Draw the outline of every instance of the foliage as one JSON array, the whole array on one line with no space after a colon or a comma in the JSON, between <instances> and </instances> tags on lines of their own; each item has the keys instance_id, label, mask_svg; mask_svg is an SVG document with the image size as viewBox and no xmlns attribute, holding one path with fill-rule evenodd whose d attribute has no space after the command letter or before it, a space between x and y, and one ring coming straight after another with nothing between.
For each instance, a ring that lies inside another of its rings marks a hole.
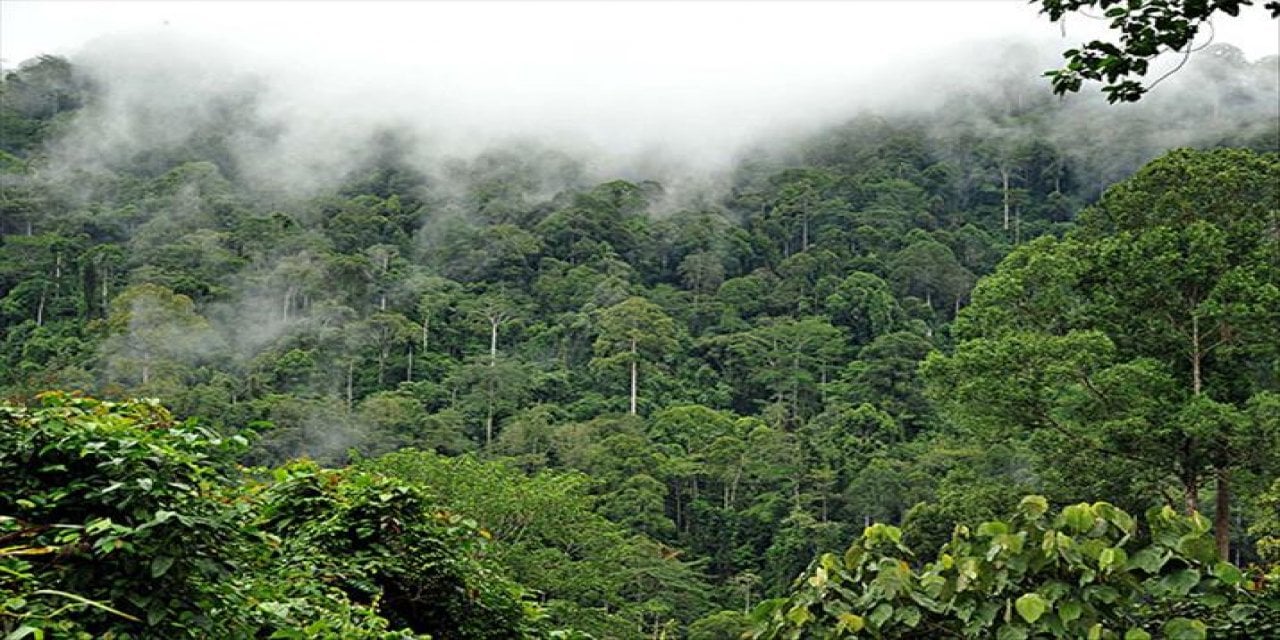
<instances>
[{"instance_id":1,"label":"foliage","mask_svg":"<svg viewBox=\"0 0 1280 640\"><path fill-rule=\"evenodd\" d=\"M299 463L279 469L262 496L262 527L280 539L283 563L339 589L356 602L369 605L394 626L443 639L485 639L534 637L537 630L527 625L523 590L482 563L484 539L490 535L464 516L433 509L425 493L393 479L356 470L326 471L310 463Z\"/></svg>"},{"instance_id":2,"label":"foliage","mask_svg":"<svg viewBox=\"0 0 1280 640\"><path fill-rule=\"evenodd\" d=\"M662 548L596 513L590 478L583 474L545 471L529 476L501 461L481 461L469 456L450 458L424 452L406 450L361 462L359 466L434 493L441 504L451 511L468 514L492 542L486 546L486 555L504 565L518 582L538 592L553 625L573 628L601 637L632 637L657 610L682 620L700 606L708 588L695 568L663 552ZM649 575L651 583L637 582L640 575Z\"/></svg>"},{"instance_id":3,"label":"foliage","mask_svg":"<svg viewBox=\"0 0 1280 640\"><path fill-rule=\"evenodd\" d=\"M0 514L4 514L6 574L17 582L6 584L5 626L12 630L15 623L33 626L43 618L68 632L134 634L145 628L176 637L195 637L224 631L228 622L213 613L233 606L216 587L236 570L236 549L249 541L241 530L241 509L218 501L230 483L229 456L245 444L243 440L218 438L191 423L177 423L155 402L110 403L60 394L45 394L37 407L2 406L4 427L0 435ZM89 606L82 598L102 604Z\"/></svg>"},{"instance_id":4,"label":"foliage","mask_svg":"<svg viewBox=\"0 0 1280 640\"><path fill-rule=\"evenodd\" d=\"M973 303L956 323L959 342L953 355L932 354L923 368L936 396L960 424L989 438L1025 431L1037 436L1047 466L1067 464L1084 449L1114 459L1117 473L1136 473L1148 483L1148 500L1159 498L1166 482L1180 487L1184 509L1199 509L1201 482L1214 482L1215 525L1220 553L1228 553L1231 474L1249 469L1267 470L1280 446L1280 434L1269 415L1278 386L1274 376L1254 369L1255 363L1275 362L1280 336L1280 271L1274 258L1280 249L1275 236L1265 231L1274 221L1280 170L1276 157L1235 150L1196 152L1182 150L1156 160L1131 179L1112 188L1097 206L1082 213L1080 226L1063 240L1045 237L1016 250L975 290ZM1226 187L1235 195L1224 203L1219 194Z\"/></svg>"},{"instance_id":5,"label":"foliage","mask_svg":"<svg viewBox=\"0 0 1280 640\"><path fill-rule=\"evenodd\" d=\"M262 485L240 478L230 458L246 444L241 438L222 439L191 423L177 423L153 401L114 403L50 392L36 406L0 405L5 427L0 442L0 480L8 489L0 499L0 571L0 629L16 638L31 634L61 637L171 637L376 638L433 636L439 638L526 638L543 634L542 615L520 588L482 560L485 534L464 518L436 509L419 490L388 478L358 471L326 471L306 462L276 470L271 483Z\"/></svg>"},{"instance_id":6,"label":"foliage","mask_svg":"<svg viewBox=\"0 0 1280 640\"><path fill-rule=\"evenodd\" d=\"M88 623L148 636L147 610L110 593L117 578L149 586L152 557L173 556L154 595L158 626L205 637L371 637L413 634L435 623L413 619L414 588L435 596L432 619L498 635L569 626L605 638L737 635L752 604L779 595L815 555L833 551L871 519L902 526L904 539L922 548L944 544L956 522L992 519L1017 495L1041 492L1060 504L1104 498L1135 513L1160 501L1231 505L1231 533L1240 562L1262 561L1251 543L1271 535L1264 504L1277 470L1266 436L1279 432L1269 264L1271 156L1228 151L1173 155L1108 191L1183 132L1199 145L1276 149L1269 108L1275 76L1226 49L1205 56L1196 88L1156 121L1146 106L1102 114L1008 78L897 113L866 114L790 142L749 151L717 181L682 175L672 184L599 176L591 161L532 144L499 145L468 158L442 158L394 127L328 156L345 175L294 189L265 189L254 151L293 125L263 116L254 86L217 100L176 139L125 148L86 143L114 83L57 58L36 60L0 77L0 397L32 405L44 389L70 389L106 398L160 397L182 421L166 431L228 446L198 465L204 482L182 497L145 463L130 478L150 478L167 511L217 524L192 533L193 554L167 552L184 523L175 516L142 530L160 511L136 484L106 492L72 527L126 495L152 511L105 515L148 550L108 549L97 555L10 555L13 626L72 612L67 628ZM1197 308L1214 345L1201 360L1203 397L1193 403L1185 349L1187 284L1207 279L1223 284ZM38 494L60 495L73 479L6 470ZM1028 416L1032 399L1087 440L1074 441ZM53 547L74 528L43 531L17 549ZM174 449L160 432L105 442ZM474 608L509 624L491 629L459 617ZM269 469L301 456L345 471L292 463L276 478ZM1 536L28 534L19 520L3 520ZM430 558L429 572L393 549ZM974 339L1011 340L988 352ZM240 475L231 460L267 469ZM1199 470L1190 493L1180 469ZM44 451L79 461L79 449Z\"/></svg>"},{"instance_id":7,"label":"foliage","mask_svg":"<svg viewBox=\"0 0 1280 640\"><path fill-rule=\"evenodd\" d=\"M1219 0L1212 2L1184 0L1031 0L1054 22L1064 20L1067 15L1095 8L1101 10L1110 27L1118 36L1118 43L1095 40L1063 54L1068 63L1064 68L1048 72L1055 93L1062 94L1079 91L1084 80L1105 81L1103 92L1107 94L1109 102L1137 101L1163 77L1146 86L1131 78L1145 76L1153 59L1165 52L1184 52L1190 56L1196 38L1205 24L1216 15L1225 14L1236 18L1242 8L1253 4L1252 0ZM1273 0L1265 3L1273 18L1280 18L1280 2Z\"/></svg>"},{"instance_id":8,"label":"foliage","mask_svg":"<svg viewBox=\"0 0 1280 640\"><path fill-rule=\"evenodd\" d=\"M1044 496L1024 497L1012 519L988 521L973 529L959 524L951 540L923 565L901 542L902 530L888 525L874 524L842 555L823 554L795 584L788 597L763 603L753 614L761 623L755 638L846 637L903 638L961 637L970 638L1207 638L1211 629L1217 637L1263 637L1276 629L1280 607L1247 591L1245 574L1231 564L1217 560L1208 522L1199 516L1181 517L1167 507L1148 511L1145 530L1127 513L1105 502L1074 504L1052 515Z\"/></svg>"}]
</instances>

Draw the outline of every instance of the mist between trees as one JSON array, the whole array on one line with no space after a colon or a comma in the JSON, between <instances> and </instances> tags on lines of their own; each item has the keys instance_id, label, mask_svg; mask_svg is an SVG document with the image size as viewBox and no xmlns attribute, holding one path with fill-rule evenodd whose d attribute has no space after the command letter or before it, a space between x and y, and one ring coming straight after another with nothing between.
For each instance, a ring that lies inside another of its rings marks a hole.
<instances>
[{"instance_id":1,"label":"mist between trees","mask_svg":"<svg viewBox=\"0 0 1280 640\"><path fill-rule=\"evenodd\" d=\"M369 486L412 485L375 508L441 510L469 519L462 534L435 520L412 520L410 545L439 544L480 564L454 567L503 616L537 601L537 624L607 637L733 638L753 627L746 612L773 597L757 618L810 609L804 585L788 590L819 554L842 551L872 521L895 525L857 543L887 558L942 547L958 523L978 524L1014 511L1037 537L1055 516L1019 500L1032 493L1055 505L1108 501L1090 513L1103 529L1075 531L1131 553L1112 508L1147 513L1192 542L1171 547L1200 576L1275 558L1280 235L1276 235L1280 91L1276 58L1253 62L1218 44L1138 104L1106 107L1098 97L1053 98L1035 78L1036 47L983 53L1029 60L898 98L850 104L845 112L680 159L680 149L611 151L607 139L560 146L531 130L480 140L446 136L449 123L396 110L338 115L302 105L270 76L239 75L188 55L30 60L4 76L0 135L0 393L18 405L51 388L110 398L152 397L217 436L248 436L249 445L220 459L273 468L301 456L345 471L292 466L260 503L273 536L294 531L279 512L331 472L327 510L380 500ZM412 581L347 584L351 620L365 608L393 627L448 637L518 637L538 625L501 635L442 630L414 620L392 591L421 584ZM311 561L348 552L310 524L292 552ZM87 594L142 620L149 609L87 582ZM866 570L860 556L837 568L815 563L805 579ZM1040 602L1016 599L1023 624L1037 624ZM1235 618L1179 612L1203 627ZM381 556L381 577L413 572ZM529 591L505 600L507 579ZM1207 516L1180 521L1160 507ZM1232 598L1203 605L1256 607Z\"/></svg>"}]
</instances>

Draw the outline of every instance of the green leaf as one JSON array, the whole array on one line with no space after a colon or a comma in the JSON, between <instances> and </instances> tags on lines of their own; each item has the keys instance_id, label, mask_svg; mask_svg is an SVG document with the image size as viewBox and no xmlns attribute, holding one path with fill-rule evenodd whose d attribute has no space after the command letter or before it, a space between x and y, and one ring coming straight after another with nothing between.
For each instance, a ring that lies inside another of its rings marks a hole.
<instances>
[{"instance_id":1,"label":"green leaf","mask_svg":"<svg viewBox=\"0 0 1280 640\"><path fill-rule=\"evenodd\" d=\"M807 607L801 606L795 606L785 615L786 619L798 626L802 626L813 618L812 614L808 611Z\"/></svg>"},{"instance_id":2,"label":"green leaf","mask_svg":"<svg viewBox=\"0 0 1280 640\"><path fill-rule=\"evenodd\" d=\"M917 626L921 619L921 612L917 607L911 606L898 608L896 618L909 628L913 628Z\"/></svg>"},{"instance_id":3,"label":"green leaf","mask_svg":"<svg viewBox=\"0 0 1280 640\"><path fill-rule=\"evenodd\" d=\"M1228 612L1228 617L1234 622L1242 622L1247 619L1256 612L1258 608L1256 606L1247 604L1239 604L1232 607Z\"/></svg>"},{"instance_id":4,"label":"green leaf","mask_svg":"<svg viewBox=\"0 0 1280 640\"><path fill-rule=\"evenodd\" d=\"M1010 527L1007 523L999 521L991 521L980 524L975 532L981 536L994 536L1008 533Z\"/></svg>"},{"instance_id":5,"label":"green leaf","mask_svg":"<svg viewBox=\"0 0 1280 640\"><path fill-rule=\"evenodd\" d=\"M1180 538L1178 545L1178 551L1184 555L1205 563L1212 563L1218 559L1216 544L1213 538L1202 534L1189 534Z\"/></svg>"},{"instance_id":6,"label":"green leaf","mask_svg":"<svg viewBox=\"0 0 1280 640\"><path fill-rule=\"evenodd\" d=\"M1094 517L1089 506L1084 503L1065 507L1062 512L1063 519L1066 525L1078 533L1082 533L1090 531L1094 525Z\"/></svg>"},{"instance_id":7,"label":"green leaf","mask_svg":"<svg viewBox=\"0 0 1280 640\"><path fill-rule=\"evenodd\" d=\"M1045 612L1048 608L1048 604L1043 597L1036 593L1027 593L1017 599L1015 603L1015 607L1020 616L1029 623L1035 623Z\"/></svg>"},{"instance_id":8,"label":"green leaf","mask_svg":"<svg viewBox=\"0 0 1280 640\"><path fill-rule=\"evenodd\" d=\"M1167 560L1166 556L1160 551L1153 547L1149 547L1141 550L1132 556L1129 561L1129 566L1133 568L1138 568L1147 573L1152 574L1158 573Z\"/></svg>"},{"instance_id":9,"label":"green leaf","mask_svg":"<svg viewBox=\"0 0 1280 640\"><path fill-rule=\"evenodd\" d=\"M23 625L15 630L5 637L5 640L20 640L29 636L33 636L37 640L43 640L44 635L43 630L38 628L27 625Z\"/></svg>"},{"instance_id":10,"label":"green leaf","mask_svg":"<svg viewBox=\"0 0 1280 640\"><path fill-rule=\"evenodd\" d=\"M1027 630L1022 626L1014 624L1007 624L1002 626L996 636L997 640L1025 640L1028 636Z\"/></svg>"},{"instance_id":11,"label":"green leaf","mask_svg":"<svg viewBox=\"0 0 1280 640\"><path fill-rule=\"evenodd\" d=\"M862 630L865 625L863 618L849 612L845 612L838 615L837 619L840 626L852 632L856 633Z\"/></svg>"},{"instance_id":12,"label":"green leaf","mask_svg":"<svg viewBox=\"0 0 1280 640\"><path fill-rule=\"evenodd\" d=\"M1169 640L1205 640L1207 637L1207 628L1205 624L1197 620L1193 620L1185 618L1173 618L1166 622L1163 626L1162 630L1165 637Z\"/></svg>"},{"instance_id":13,"label":"green leaf","mask_svg":"<svg viewBox=\"0 0 1280 640\"><path fill-rule=\"evenodd\" d=\"M1044 496L1036 495L1028 495L1021 500L1019 504L1019 510L1030 517L1037 517L1042 515L1048 511L1048 502Z\"/></svg>"},{"instance_id":14,"label":"green leaf","mask_svg":"<svg viewBox=\"0 0 1280 640\"><path fill-rule=\"evenodd\" d=\"M1061 603L1058 609L1059 616L1064 623L1068 623L1080 617L1081 616L1083 607L1078 601L1072 600Z\"/></svg>"},{"instance_id":15,"label":"green leaf","mask_svg":"<svg viewBox=\"0 0 1280 640\"><path fill-rule=\"evenodd\" d=\"M1160 584L1166 589L1179 595L1186 595L1199 583L1200 577L1200 573L1193 569L1184 569L1167 576L1161 579Z\"/></svg>"},{"instance_id":16,"label":"green leaf","mask_svg":"<svg viewBox=\"0 0 1280 640\"><path fill-rule=\"evenodd\" d=\"M150 573L153 578L157 578L163 576L170 568L173 564L175 559L173 556L157 556L150 562Z\"/></svg>"},{"instance_id":17,"label":"green leaf","mask_svg":"<svg viewBox=\"0 0 1280 640\"><path fill-rule=\"evenodd\" d=\"M1128 630L1124 636L1124 640L1151 640L1152 636L1147 632L1141 629L1136 627Z\"/></svg>"},{"instance_id":18,"label":"green leaf","mask_svg":"<svg viewBox=\"0 0 1280 640\"><path fill-rule=\"evenodd\" d=\"M879 628L883 627L884 623L888 621L893 614L894 608L890 605L886 603L882 603L875 607L867 617L874 627Z\"/></svg>"},{"instance_id":19,"label":"green leaf","mask_svg":"<svg viewBox=\"0 0 1280 640\"><path fill-rule=\"evenodd\" d=\"M1123 566L1127 561L1127 554L1122 548L1118 547L1104 549L1099 556L1099 567L1102 569L1107 569L1114 566Z\"/></svg>"},{"instance_id":20,"label":"green leaf","mask_svg":"<svg viewBox=\"0 0 1280 640\"><path fill-rule=\"evenodd\" d=\"M1230 585L1238 585L1243 581L1244 577L1241 571L1230 562L1220 561L1214 566L1213 575L1223 582Z\"/></svg>"}]
</instances>

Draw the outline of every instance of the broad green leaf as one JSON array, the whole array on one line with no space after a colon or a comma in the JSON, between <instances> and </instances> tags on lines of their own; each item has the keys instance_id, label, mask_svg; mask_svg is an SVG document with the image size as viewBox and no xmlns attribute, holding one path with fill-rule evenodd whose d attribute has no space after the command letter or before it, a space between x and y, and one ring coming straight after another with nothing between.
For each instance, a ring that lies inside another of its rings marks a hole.
<instances>
[{"instance_id":1,"label":"broad green leaf","mask_svg":"<svg viewBox=\"0 0 1280 640\"><path fill-rule=\"evenodd\" d=\"M1028 632L1026 628L1016 624L1006 624L1001 627L996 636L996 640L1025 640L1028 636Z\"/></svg>"},{"instance_id":2,"label":"broad green leaf","mask_svg":"<svg viewBox=\"0 0 1280 640\"><path fill-rule=\"evenodd\" d=\"M1065 524L1077 533L1084 533L1090 531L1094 525L1094 516L1088 504L1078 504L1069 506L1063 509L1062 516Z\"/></svg>"},{"instance_id":3,"label":"broad green leaf","mask_svg":"<svg viewBox=\"0 0 1280 640\"><path fill-rule=\"evenodd\" d=\"M1247 619L1256 612L1258 608L1256 606L1247 604L1239 604L1232 607L1228 612L1228 617L1235 622L1241 622Z\"/></svg>"},{"instance_id":4,"label":"broad green leaf","mask_svg":"<svg viewBox=\"0 0 1280 640\"><path fill-rule=\"evenodd\" d=\"M875 628L882 628L892 615L894 610L892 606L886 603L880 603L866 616Z\"/></svg>"},{"instance_id":5,"label":"broad green leaf","mask_svg":"<svg viewBox=\"0 0 1280 640\"><path fill-rule=\"evenodd\" d=\"M909 628L913 628L917 626L921 619L921 612L917 607L911 606L906 606L898 609L895 617Z\"/></svg>"},{"instance_id":6,"label":"broad green leaf","mask_svg":"<svg viewBox=\"0 0 1280 640\"><path fill-rule=\"evenodd\" d=\"M857 615L847 612L843 612L837 616L838 623L845 629L855 633L859 632L863 629L865 624L863 618Z\"/></svg>"},{"instance_id":7,"label":"broad green leaf","mask_svg":"<svg viewBox=\"0 0 1280 640\"><path fill-rule=\"evenodd\" d=\"M1049 506L1045 497L1038 495L1028 495L1021 500L1019 504L1019 510L1023 513L1034 518L1042 515L1047 512Z\"/></svg>"},{"instance_id":8,"label":"broad green leaf","mask_svg":"<svg viewBox=\"0 0 1280 640\"><path fill-rule=\"evenodd\" d=\"M1062 603L1058 608L1058 615L1064 623L1068 623L1080 617L1083 609L1081 603L1075 600L1069 600Z\"/></svg>"},{"instance_id":9,"label":"broad green leaf","mask_svg":"<svg viewBox=\"0 0 1280 640\"><path fill-rule=\"evenodd\" d=\"M1151 640L1151 635L1140 628L1135 627L1128 630L1124 636L1124 640Z\"/></svg>"},{"instance_id":10,"label":"broad green leaf","mask_svg":"<svg viewBox=\"0 0 1280 640\"><path fill-rule=\"evenodd\" d=\"M785 617L796 625L798 626L802 626L813 618L807 607L799 606L795 606L789 611L787 613Z\"/></svg>"},{"instance_id":11,"label":"broad green leaf","mask_svg":"<svg viewBox=\"0 0 1280 640\"><path fill-rule=\"evenodd\" d=\"M1184 555L1205 563L1214 563L1218 558L1216 544L1213 538L1202 534L1189 534L1180 538L1178 545L1178 551Z\"/></svg>"},{"instance_id":12,"label":"broad green leaf","mask_svg":"<svg viewBox=\"0 0 1280 640\"><path fill-rule=\"evenodd\" d=\"M1009 533L1009 524L999 521L989 521L983 523L977 528L976 533L982 536L994 536Z\"/></svg>"},{"instance_id":13,"label":"broad green leaf","mask_svg":"<svg viewBox=\"0 0 1280 640\"><path fill-rule=\"evenodd\" d=\"M1048 603L1038 593L1027 593L1018 598L1015 603L1015 607L1020 616L1029 623L1035 623L1045 612L1048 608Z\"/></svg>"},{"instance_id":14,"label":"broad green leaf","mask_svg":"<svg viewBox=\"0 0 1280 640\"><path fill-rule=\"evenodd\" d=\"M1197 620L1193 620L1179 617L1171 619L1163 625L1162 630L1165 637L1169 640L1205 640L1207 637L1207 628L1205 624Z\"/></svg>"},{"instance_id":15,"label":"broad green leaf","mask_svg":"<svg viewBox=\"0 0 1280 640\"><path fill-rule=\"evenodd\" d=\"M1127 554L1122 548L1116 547L1104 549L1099 556L1099 568L1106 569L1116 566L1123 566L1127 561Z\"/></svg>"},{"instance_id":16,"label":"broad green leaf","mask_svg":"<svg viewBox=\"0 0 1280 640\"><path fill-rule=\"evenodd\" d=\"M1200 573L1193 569L1184 569L1168 575L1160 580L1160 584L1168 590L1179 595L1186 595L1200 582Z\"/></svg>"},{"instance_id":17,"label":"broad green leaf","mask_svg":"<svg viewBox=\"0 0 1280 640\"><path fill-rule=\"evenodd\" d=\"M1220 561L1214 566L1213 575L1225 583L1231 585L1236 585L1242 582L1244 577L1241 571L1230 562Z\"/></svg>"},{"instance_id":18,"label":"broad green leaf","mask_svg":"<svg viewBox=\"0 0 1280 640\"><path fill-rule=\"evenodd\" d=\"M1129 567L1138 568L1147 573L1152 574L1157 574L1166 561L1166 557L1162 552L1153 547L1148 547L1138 552L1131 557L1129 561Z\"/></svg>"},{"instance_id":19,"label":"broad green leaf","mask_svg":"<svg viewBox=\"0 0 1280 640\"><path fill-rule=\"evenodd\" d=\"M157 578L163 576L173 564L175 559L173 556L157 556L150 562L150 573L153 578Z\"/></svg>"}]
</instances>

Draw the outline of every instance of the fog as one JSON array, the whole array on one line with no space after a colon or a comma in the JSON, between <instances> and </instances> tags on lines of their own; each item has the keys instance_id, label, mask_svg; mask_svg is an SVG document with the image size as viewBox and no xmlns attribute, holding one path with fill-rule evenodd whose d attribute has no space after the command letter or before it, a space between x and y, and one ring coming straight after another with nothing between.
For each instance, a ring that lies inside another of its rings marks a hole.
<instances>
[{"instance_id":1,"label":"fog","mask_svg":"<svg viewBox=\"0 0 1280 640\"><path fill-rule=\"evenodd\" d=\"M266 190L305 191L337 179L368 152L368 140L379 131L395 130L413 139L408 158L428 170L445 157L466 158L488 148L529 140L583 159L590 177L648 177L671 182L693 174L713 175L729 167L745 146L808 134L864 111L893 112L931 109L957 88L983 86L1015 69L1031 78L1058 63L1058 51L1099 33L1099 23L1082 16L1059 28L1021 2L413 2L367 3L328 2L34 3L16 1L4 3L2 56L7 66L43 52L66 54L101 84L104 98L80 120L58 154L66 167L90 168L151 149L181 146L194 132L220 122L234 129L231 147L245 179ZM1274 24L1250 15L1219 27L1214 37L1240 46L1250 58L1275 52Z\"/></svg>"}]
</instances>

